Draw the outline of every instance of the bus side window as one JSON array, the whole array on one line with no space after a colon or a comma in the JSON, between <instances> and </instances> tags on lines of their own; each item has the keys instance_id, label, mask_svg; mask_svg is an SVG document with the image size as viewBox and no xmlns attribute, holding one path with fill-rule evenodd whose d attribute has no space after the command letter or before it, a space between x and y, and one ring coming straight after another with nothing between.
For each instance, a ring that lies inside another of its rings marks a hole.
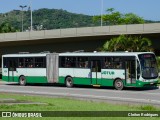
<instances>
[{"instance_id":1,"label":"bus side window","mask_svg":"<svg viewBox=\"0 0 160 120\"><path fill-rule=\"evenodd\" d=\"M59 62L59 67L64 68L65 66L65 57L60 57Z\"/></svg>"},{"instance_id":2,"label":"bus side window","mask_svg":"<svg viewBox=\"0 0 160 120\"><path fill-rule=\"evenodd\" d=\"M65 66L66 68L71 67L70 57L65 57Z\"/></svg>"},{"instance_id":3,"label":"bus side window","mask_svg":"<svg viewBox=\"0 0 160 120\"><path fill-rule=\"evenodd\" d=\"M122 63L123 62L118 62L114 65L116 65L115 68L118 69L122 69L123 68Z\"/></svg>"},{"instance_id":4,"label":"bus side window","mask_svg":"<svg viewBox=\"0 0 160 120\"><path fill-rule=\"evenodd\" d=\"M123 67L122 58L118 57L114 57L113 62L113 68L116 69L122 69Z\"/></svg>"},{"instance_id":5,"label":"bus side window","mask_svg":"<svg viewBox=\"0 0 160 120\"><path fill-rule=\"evenodd\" d=\"M30 67L35 67L35 68L45 68L46 67L46 61L44 57L35 57L35 61L34 64L30 64ZM34 64L36 64L34 65ZM33 65L33 66L32 66Z\"/></svg>"},{"instance_id":6,"label":"bus side window","mask_svg":"<svg viewBox=\"0 0 160 120\"><path fill-rule=\"evenodd\" d=\"M3 58L3 68L7 68L8 66L8 58Z\"/></svg>"},{"instance_id":7,"label":"bus side window","mask_svg":"<svg viewBox=\"0 0 160 120\"><path fill-rule=\"evenodd\" d=\"M70 68L70 67L75 68L76 66L76 57L66 57L65 60L65 67Z\"/></svg>"},{"instance_id":8,"label":"bus side window","mask_svg":"<svg viewBox=\"0 0 160 120\"><path fill-rule=\"evenodd\" d=\"M88 57L78 57L77 61L78 67L79 68L88 68Z\"/></svg>"},{"instance_id":9,"label":"bus side window","mask_svg":"<svg viewBox=\"0 0 160 120\"><path fill-rule=\"evenodd\" d=\"M85 61L85 66L83 67L88 68L88 61Z\"/></svg>"},{"instance_id":10,"label":"bus side window","mask_svg":"<svg viewBox=\"0 0 160 120\"><path fill-rule=\"evenodd\" d=\"M19 58L18 61L18 66L19 68L23 68L24 66L24 59L23 58Z\"/></svg>"},{"instance_id":11,"label":"bus side window","mask_svg":"<svg viewBox=\"0 0 160 120\"><path fill-rule=\"evenodd\" d=\"M112 57L106 57L104 63L103 68L112 69Z\"/></svg>"},{"instance_id":12,"label":"bus side window","mask_svg":"<svg viewBox=\"0 0 160 120\"><path fill-rule=\"evenodd\" d=\"M25 66L26 68L30 68L32 66L33 68L34 61L33 63L33 58L25 58Z\"/></svg>"}]
</instances>

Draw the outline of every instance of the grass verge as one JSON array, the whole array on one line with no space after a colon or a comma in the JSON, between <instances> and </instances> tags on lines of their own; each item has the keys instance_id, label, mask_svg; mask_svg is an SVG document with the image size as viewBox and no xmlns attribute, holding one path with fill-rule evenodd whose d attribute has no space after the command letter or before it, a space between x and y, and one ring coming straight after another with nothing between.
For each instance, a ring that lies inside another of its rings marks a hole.
<instances>
[{"instance_id":1,"label":"grass verge","mask_svg":"<svg viewBox=\"0 0 160 120\"><path fill-rule=\"evenodd\" d=\"M8 99L10 98L15 99L18 101L28 101L46 103L46 104L38 104L33 105L23 104L19 104L13 105L0 103L0 111L147 111L160 111L160 108L149 105L141 106L142 105L137 106L129 105L111 104L102 102L86 101L69 99L70 98L57 98L49 97L35 96L23 95L11 94L1 93L0 95L0 99L4 98ZM84 119L91 120L89 119L95 120L93 119L97 120L97 118L93 117L92 118L88 117L66 117L68 118L62 117L56 117L52 118L42 118L43 120L54 119L62 119L60 120L67 119L77 119L84 120ZM112 118L108 117L99 117L98 119L106 120L110 119L117 120L129 120L136 119L133 117L123 117L119 118L115 117ZM158 120L158 118L146 118L142 117L137 119L148 120L156 119ZM40 118L29 118L30 120L35 119L42 119ZM14 119L23 119L21 118L10 118L11 120ZM27 119L28 118L23 118L25 119ZM2 119L4 120L4 118Z\"/></svg>"}]
</instances>

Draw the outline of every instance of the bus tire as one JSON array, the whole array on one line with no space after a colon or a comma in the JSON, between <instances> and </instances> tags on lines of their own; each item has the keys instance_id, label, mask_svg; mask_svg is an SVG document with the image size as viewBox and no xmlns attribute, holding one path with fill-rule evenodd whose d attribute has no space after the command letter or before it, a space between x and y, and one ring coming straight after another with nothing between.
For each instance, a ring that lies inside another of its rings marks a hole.
<instances>
[{"instance_id":1,"label":"bus tire","mask_svg":"<svg viewBox=\"0 0 160 120\"><path fill-rule=\"evenodd\" d=\"M73 87L73 81L72 77L67 77L65 81L66 88L67 87L69 88Z\"/></svg>"},{"instance_id":2,"label":"bus tire","mask_svg":"<svg viewBox=\"0 0 160 120\"><path fill-rule=\"evenodd\" d=\"M25 76L21 76L19 79L19 83L21 86L25 86L26 84L26 80Z\"/></svg>"},{"instance_id":3,"label":"bus tire","mask_svg":"<svg viewBox=\"0 0 160 120\"><path fill-rule=\"evenodd\" d=\"M120 90L122 90L124 87L123 81L120 79L116 79L114 83L114 85L115 89Z\"/></svg>"}]
</instances>

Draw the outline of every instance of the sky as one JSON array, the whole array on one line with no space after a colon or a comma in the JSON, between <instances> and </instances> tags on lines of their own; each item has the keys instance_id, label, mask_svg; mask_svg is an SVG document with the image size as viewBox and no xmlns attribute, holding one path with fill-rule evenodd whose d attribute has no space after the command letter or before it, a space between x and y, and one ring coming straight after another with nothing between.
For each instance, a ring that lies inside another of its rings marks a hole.
<instances>
[{"instance_id":1,"label":"sky","mask_svg":"<svg viewBox=\"0 0 160 120\"><path fill-rule=\"evenodd\" d=\"M0 0L0 13L3 13L8 12L12 10L21 10L20 5L25 5L30 6L30 3L32 3L32 9L35 10L42 8L57 9L63 9L73 13L83 14L90 15L100 15L102 6L101 4L102 0ZM141 17L142 17L146 20L151 20L160 21L160 0L103 0L103 13L105 14L107 9L109 8L113 8L117 11L121 12L122 13L134 13Z\"/></svg>"}]
</instances>

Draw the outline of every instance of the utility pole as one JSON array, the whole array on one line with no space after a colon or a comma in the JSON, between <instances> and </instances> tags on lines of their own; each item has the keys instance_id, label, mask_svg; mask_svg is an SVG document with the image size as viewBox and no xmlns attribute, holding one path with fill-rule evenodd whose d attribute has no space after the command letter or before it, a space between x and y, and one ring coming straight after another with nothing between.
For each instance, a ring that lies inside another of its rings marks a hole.
<instances>
[{"instance_id":1,"label":"utility pole","mask_svg":"<svg viewBox=\"0 0 160 120\"><path fill-rule=\"evenodd\" d=\"M19 5L21 6L18 6L22 8L22 33L23 31L23 9L28 6L24 5L26 6Z\"/></svg>"},{"instance_id":2,"label":"utility pole","mask_svg":"<svg viewBox=\"0 0 160 120\"><path fill-rule=\"evenodd\" d=\"M103 26L103 18L102 20L103 14L103 5L104 1L102 0L101 1L101 26Z\"/></svg>"},{"instance_id":3,"label":"utility pole","mask_svg":"<svg viewBox=\"0 0 160 120\"><path fill-rule=\"evenodd\" d=\"M30 0L30 10L31 14L30 12L31 16L30 15L31 19L30 31L32 31L33 24L32 15L32 0Z\"/></svg>"}]
</instances>

